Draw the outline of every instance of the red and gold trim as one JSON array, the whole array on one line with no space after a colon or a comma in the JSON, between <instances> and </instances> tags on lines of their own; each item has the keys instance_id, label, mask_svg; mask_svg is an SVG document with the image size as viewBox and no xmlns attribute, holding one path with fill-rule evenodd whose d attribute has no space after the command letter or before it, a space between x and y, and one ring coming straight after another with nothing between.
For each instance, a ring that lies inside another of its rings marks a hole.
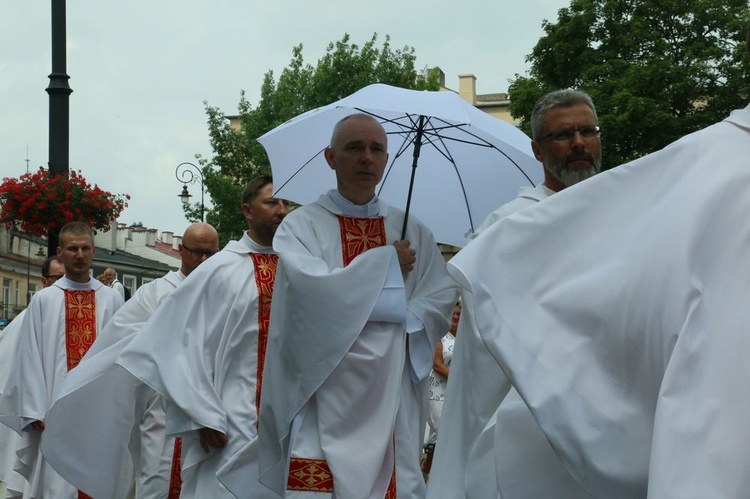
<instances>
[{"instance_id":1,"label":"red and gold trim","mask_svg":"<svg viewBox=\"0 0 750 499\"><path fill-rule=\"evenodd\" d=\"M372 248L386 246L386 235L384 221L384 217L372 218L355 218L338 215L341 237L343 260L343 265L346 266L357 256Z\"/></svg>"},{"instance_id":2,"label":"red and gold trim","mask_svg":"<svg viewBox=\"0 0 750 499\"><path fill-rule=\"evenodd\" d=\"M334 488L333 475L325 459L309 459L305 458L291 457L288 479L287 490L295 491L316 492L333 492ZM384 499L397 499L396 490L396 472L394 468Z\"/></svg>"},{"instance_id":3,"label":"red and gold trim","mask_svg":"<svg viewBox=\"0 0 750 499\"><path fill-rule=\"evenodd\" d=\"M65 334L68 371L76 367L93 343L96 337L96 318L95 291L91 290L80 291L65 289Z\"/></svg>"},{"instance_id":4,"label":"red and gold trim","mask_svg":"<svg viewBox=\"0 0 750 499\"><path fill-rule=\"evenodd\" d=\"M181 455L182 441L181 437L176 437L175 440L172 460L172 464L168 494L167 499L179 499L182 485L181 474Z\"/></svg>"},{"instance_id":5,"label":"red and gold trim","mask_svg":"<svg viewBox=\"0 0 750 499\"><path fill-rule=\"evenodd\" d=\"M397 499L396 480L396 471L394 465L394 468L384 499Z\"/></svg>"},{"instance_id":6,"label":"red and gold trim","mask_svg":"<svg viewBox=\"0 0 750 499\"><path fill-rule=\"evenodd\" d=\"M287 490L298 491L321 492L333 492L333 477L330 469L325 459L309 459L292 457L290 461Z\"/></svg>"},{"instance_id":7,"label":"red and gold trim","mask_svg":"<svg viewBox=\"0 0 750 499\"><path fill-rule=\"evenodd\" d=\"M262 377L267 346L272 297L278 260L278 256L274 254L250 253L254 266L255 279L259 298L258 301L258 331L257 364L256 403L256 409L259 413L262 385Z\"/></svg>"}]
</instances>

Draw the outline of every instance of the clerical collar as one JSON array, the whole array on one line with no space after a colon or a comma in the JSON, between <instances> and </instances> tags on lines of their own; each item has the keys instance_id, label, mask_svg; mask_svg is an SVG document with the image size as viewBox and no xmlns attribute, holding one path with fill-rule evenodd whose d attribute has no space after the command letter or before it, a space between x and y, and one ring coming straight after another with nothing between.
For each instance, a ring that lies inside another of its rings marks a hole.
<instances>
[{"instance_id":1,"label":"clerical collar","mask_svg":"<svg viewBox=\"0 0 750 499\"><path fill-rule=\"evenodd\" d=\"M336 206L341 210L342 214L349 217L362 218L374 218L379 216L379 201L376 195L371 201L364 205L356 205L342 196L336 189L331 189L327 194Z\"/></svg>"},{"instance_id":2,"label":"clerical collar","mask_svg":"<svg viewBox=\"0 0 750 499\"><path fill-rule=\"evenodd\" d=\"M82 290L86 290L95 289L97 283L100 284L99 281L90 278L86 283L81 283L68 279L67 276L63 276L56 281L54 284L63 289Z\"/></svg>"}]
</instances>

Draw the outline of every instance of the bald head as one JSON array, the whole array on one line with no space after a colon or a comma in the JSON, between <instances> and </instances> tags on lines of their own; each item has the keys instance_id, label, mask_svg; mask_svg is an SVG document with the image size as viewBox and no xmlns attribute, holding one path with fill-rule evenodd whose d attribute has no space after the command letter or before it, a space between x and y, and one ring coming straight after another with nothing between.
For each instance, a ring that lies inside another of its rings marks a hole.
<instances>
[{"instance_id":1,"label":"bald head","mask_svg":"<svg viewBox=\"0 0 750 499\"><path fill-rule=\"evenodd\" d=\"M219 238L217 232L214 227L207 223L202 222L198 222L189 226L184 233L180 247L180 251L182 260L181 271L186 277L188 275L204 261L218 251Z\"/></svg>"},{"instance_id":2,"label":"bald head","mask_svg":"<svg viewBox=\"0 0 750 499\"><path fill-rule=\"evenodd\" d=\"M331 147L339 146L342 140L341 136L344 129L354 122L367 122L372 124L377 127L382 131L384 144L387 144L387 136L382 126L379 121L369 114L361 113L355 113L346 116L337 122L332 132L330 143Z\"/></svg>"}]
</instances>

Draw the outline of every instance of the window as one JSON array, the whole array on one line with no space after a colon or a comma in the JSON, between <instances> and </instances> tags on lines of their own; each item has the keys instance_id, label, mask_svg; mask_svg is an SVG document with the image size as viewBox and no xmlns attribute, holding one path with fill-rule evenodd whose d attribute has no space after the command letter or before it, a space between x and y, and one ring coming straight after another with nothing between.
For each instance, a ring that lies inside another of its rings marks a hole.
<instances>
[{"instance_id":1,"label":"window","mask_svg":"<svg viewBox=\"0 0 750 499\"><path fill-rule=\"evenodd\" d=\"M4 318L8 318L9 314L10 303L11 293L11 287L12 281L8 278L3 278L2 299L2 314Z\"/></svg>"},{"instance_id":2,"label":"window","mask_svg":"<svg viewBox=\"0 0 750 499\"><path fill-rule=\"evenodd\" d=\"M127 288L131 297L135 292L137 288L137 280L135 276L123 274L122 285Z\"/></svg>"}]
</instances>

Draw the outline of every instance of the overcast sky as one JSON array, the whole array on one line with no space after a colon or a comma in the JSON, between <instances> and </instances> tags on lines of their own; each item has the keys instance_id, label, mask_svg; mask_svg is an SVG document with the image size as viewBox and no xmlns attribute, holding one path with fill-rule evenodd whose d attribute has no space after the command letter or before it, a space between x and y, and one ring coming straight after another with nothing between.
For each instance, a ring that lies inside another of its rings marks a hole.
<instances>
[{"instance_id":1,"label":"overcast sky","mask_svg":"<svg viewBox=\"0 0 750 499\"><path fill-rule=\"evenodd\" d=\"M313 65L325 52L326 45L348 33L359 46L377 32L381 43L387 33L393 47L414 46L418 68L441 66L449 88L458 89L458 74L473 73L477 78L477 93L507 92L508 80L529 70L525 58L542 34L542 20L556 21L558 9L569 5L569 0L528 0L513 3L501 0L387 0L369 3L346 0L283 0L259 2L255 0L133 0L126 2L75 0L67 1L67 71L73 92L70 98L70 166L91 181L114 193L129 193L133 198L119 221L180 233L187 227L177 195L182 188L174 173L179 162L194 161L195 154L211 157L203 100L233 115L243 88L252 104L257 104L262 77L270 68L277 76L290 61L293 46L303 43L305 60ZM48 165L48 75L51 70L50 39L50 0L2 1L0 20L0 176L18 176L26 171L27 148L30 169ZM192 194L199 194L198 186L190 186Z\"/></svg>"}]
</instances>

